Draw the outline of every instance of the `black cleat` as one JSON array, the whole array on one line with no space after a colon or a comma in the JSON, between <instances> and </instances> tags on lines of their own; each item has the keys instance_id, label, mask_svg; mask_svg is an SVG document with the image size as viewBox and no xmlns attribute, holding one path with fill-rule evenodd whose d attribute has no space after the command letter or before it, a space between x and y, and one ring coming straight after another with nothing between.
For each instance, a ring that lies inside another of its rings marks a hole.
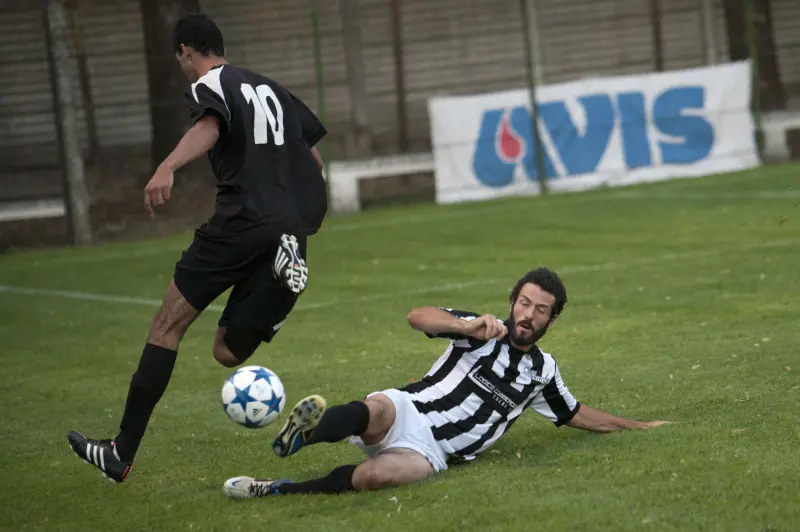
<instances>
[{"instance_id":1,"label":"black cleat","mask_svg":"<svg viewBox=\"0 0 800 532\"><path fill-rule=\"evenodd\" d=\"M98 440L87 439L85 436L78 432L73 431L68 433L67 437L72 450L85 462L98 468L104 476L115 482L120 483L124 481L133 467L133 462L125 462L120 459L117 453L114 442L110 439Z\"/></svg>"},{"instance_id":2,"label":"black cleat","mask_svg":"<svg viewBox=\"0 0 800 532\"><path fill-rule=\"evenodd\" d=\"M283 234L273 264L273 272L276 278L282 282L287 289L296 294L300 294L305 290L308 280L308 268L304 260L300 255L299 246L295 236Z\"/></svg>"}]
</instances>

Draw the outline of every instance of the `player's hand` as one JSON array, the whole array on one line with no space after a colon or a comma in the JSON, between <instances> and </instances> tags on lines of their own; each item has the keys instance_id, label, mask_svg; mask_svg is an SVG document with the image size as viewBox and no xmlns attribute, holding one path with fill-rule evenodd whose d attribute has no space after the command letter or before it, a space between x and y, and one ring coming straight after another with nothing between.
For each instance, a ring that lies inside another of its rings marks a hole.
<instances>
[{"instance_id":1,"label":"player's hand","mask_svg":"<svg viewBox=\"0 0 800 532\"><path fill-rule=\"evenodd\" d=\"M154 214L153 208L161 205L165 203L169 200L174 181L174 172L168 168L160 165L150 180L144 190L144 207L152 218Z\"/></svg>"},{"instance_id":2,"label":"player's hand","mask_svg":"<svg viewBox=\"0 0 800 532\"><path fill-rule=\"evenodd\" d=\"M507 335L507 329L496 317L487 314L466 322L464 325L463 334L476 339L484 341L494 338L500 340Z\"/></svg>"}]
</instances>

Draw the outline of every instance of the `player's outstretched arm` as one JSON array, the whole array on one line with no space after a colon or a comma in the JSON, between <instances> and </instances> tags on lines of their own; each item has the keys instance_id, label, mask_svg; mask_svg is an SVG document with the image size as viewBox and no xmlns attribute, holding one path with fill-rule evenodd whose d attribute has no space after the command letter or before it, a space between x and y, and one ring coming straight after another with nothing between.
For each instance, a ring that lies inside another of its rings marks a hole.
<instances>
[{"instance_id":1,"label":"player's outstretched arm","mask_svg":"<svg viewBox=\"0 0 800 532\"><path fill-rule=\"evenodd\" d=\"M654 428L671 422L667 421L651 421L645 422L622 418L587 405L581 404L580 408L570 421L566 423L570 427L602 433L624 430Z\"/></svg>"},{"instance_id":2,"label":"player's outstretched arm","mask_svg":"<svg viewBox=\"0 0 800 532\"><path fill-rule=\"evenodd\" d=\"M431 335L458 335L475 338L482 341L492 338L502 339L507 333L506 327L493 316L487 314L471 319L463 319L437 307L419 307L411 311L408 316L409 325L413 328Z\"/></svg>"},{"instance_id":3,"label":"player's outstretched arm","mask_svg":"<svg viewBox=\"0 0 800 532\"><path fill-rule=\"evenodd\" d=\"M210 150L219 138L219 123L218 118L212 115L206 115L198 120L195 125L186 132L174 150L159 166L145 188L144 195L144 205L149 214L153 217L153 207L161 205L170 199L171 191L174 181L174 172L190 162L198 158Z\"/></svg>"},{"instance_id":4,"label":"player's outstretched arm","mask_svg":"<svg viewBox=\"0 0 800 532\"><path fill-rule=\"evenodd\" d=\"M161 165L166 167L173 172L208 152L218 140L220 133L219 119L215 116L211 114L207 114L198 120L184 135L174 150L164 161Z\"/></svg>"}]
</instances>

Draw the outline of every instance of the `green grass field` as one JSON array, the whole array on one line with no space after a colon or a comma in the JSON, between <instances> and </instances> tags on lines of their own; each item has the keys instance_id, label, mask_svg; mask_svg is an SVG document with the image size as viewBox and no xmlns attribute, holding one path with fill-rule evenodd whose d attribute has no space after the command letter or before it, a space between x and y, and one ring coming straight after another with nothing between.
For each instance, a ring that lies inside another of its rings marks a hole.
<instances>
[{"instance_id":1,"label":"green grass field","mask_svg":"<svg viewBox=\"0 0 800 532\"><path fill-rule=\"evenodd\" d=\"M558 324L540 344L556 357L567 385L578 400L630 418L674 420L678 423L655 430L599 435L558 427L530 413L474 464L455 468L420 485L376 492L335 496L299 496L235 502L224 497L221 482L233 475L277 476L305 480L362 457L347 443L316 446L283 461L272 454L269 444L279 425L257 430L242 429L226 418L220 405L220 389L230 372L212 361L211 344L222 299L193 325L183 342L171 385L155 413L132 475L116 487L73 456L64 437L73 428L97 438L115 434L129 383L156 306L190 235L77 250L18 253L0 258L0 389L2 393L0 520L1 530L458 530L797 530L800 526L800 274L800 166L786 165L751 172L584 193L447 206L396 207L332 218L310 244L311 285L275 342L259 349L251 361L277 371L287 388L289 406L304 395L321 392L332 405L420 378L447 345L409 329L405 314L416 305L443 305L507 316L507 292L520 275L543 264L563 274L570 300Z\"/></svg>"}]
</instances>

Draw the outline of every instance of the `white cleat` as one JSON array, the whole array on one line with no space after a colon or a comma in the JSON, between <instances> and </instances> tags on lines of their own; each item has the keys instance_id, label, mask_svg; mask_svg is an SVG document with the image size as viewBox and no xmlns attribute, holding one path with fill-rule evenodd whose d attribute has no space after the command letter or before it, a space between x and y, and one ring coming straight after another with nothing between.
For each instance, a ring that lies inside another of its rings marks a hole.
<instances>
[{"instance_id":1,"label":"white cleat","mask_svg":"<svg viewBox=\"0 0 800 532\"><path fill-rule=\"evenodd\" d=\"M295 236L283 234L281 237L277 252L273 264L273 272L276 278L282 282L286 288L296 294L300 294L305 290L308 280L308 268L304 259L300 255L299 246Z\"/></svg>"},{"instance_id":2,"label":"white cleat","mask_svg":"<svg viewBox=\"0 0 800 532\"><path fill-rule=\"evenodd\" d=\"M287 479L278 480L264 479L256 479L252 477L242 476L227 479L223 486L223 490L228 497L239 500L256 498L271 495L279 495L279 486L292 482Z\"/></svg>"}]
</instances>

